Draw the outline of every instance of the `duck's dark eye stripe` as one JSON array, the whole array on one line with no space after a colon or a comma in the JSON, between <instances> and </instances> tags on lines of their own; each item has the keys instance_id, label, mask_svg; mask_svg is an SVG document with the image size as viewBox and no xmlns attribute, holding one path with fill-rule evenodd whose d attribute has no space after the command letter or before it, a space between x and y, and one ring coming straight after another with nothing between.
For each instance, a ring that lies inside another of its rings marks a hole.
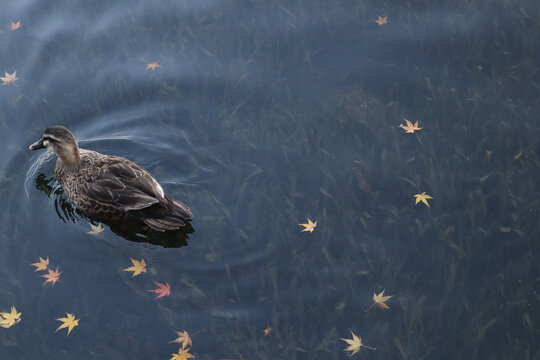
<instances>
[{"instance_id":1,"label":"duck's dark eye stripe","mask_svg":"<svg viewBox=\"0 0 540 360\"><path fill-rule=\"evenodd\" d=\"M50 142L54 142L57 141L57 140L48 136L44 136L43 139L44 140L46 140Z\"/></svg>"}]
</instances>

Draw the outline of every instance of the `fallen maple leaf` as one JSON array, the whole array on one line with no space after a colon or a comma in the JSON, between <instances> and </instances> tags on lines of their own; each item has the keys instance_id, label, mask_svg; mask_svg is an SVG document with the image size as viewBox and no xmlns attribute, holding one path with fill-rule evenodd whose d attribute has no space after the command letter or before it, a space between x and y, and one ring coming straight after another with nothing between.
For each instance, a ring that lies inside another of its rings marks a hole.
<instances>
[{"instance_id":1,"label":"fallen maple leaf","mask_svg":"<svg viewBox=\"0 0 540 360\"><path fill-rule=\"evenodd\" d=\"M373 303L364 311L366 312L370 310L373 306L377 306L381 309L390 309L390 307L384 303L389 299L394 296L393 295L387 296L383 296L385 290L382 291L382 292L378 294L378 295L374 293L373 296Z\"/></svg>"},{"instance_id":2,"label":"fallen maple leaf","mask_svg":"<svg viewBox=\"0 0 540 360\"><path fill-rule=\"evenodd\" d=\"M266 336L270 335L273 329L268 325L266 329L263 330L264 336Z\"/></svg>"},{"instance_id":3,"label":"fallen maple leaf","mask_svg":"<svg viewBox=\"0 0 540 360\"><path fill-rule=\"evenodd\" d=\"M11 84L15 85L15 80L16 82L19 78L16 77L16 71L15 71L11 74L7 73L7 71L5 71L5 75L4 77L0 77L1 82L2 80L2 85L7 85Z\"/></svg>"},{"instance_id":4,"label":"fallen maple leaf","mask_svg":"<svg viewBox=\"0 0 540 360\"><path fill-rule=\"evenodd\" d=\"M431 207L430 206L427 200L430 199L434 199L431 196L426 194L426 192L423 192L419 194L415 194L414 196L416 199L415 201L415 205L419 203L420 201L424 203L427 207Z\"/></svg>"},{"instance_id":5,"label":"fallen maple leaf","mask_svg":"<svg viewBox=\"0 0 540 360\"><path fill-rule=\"evenodd\" d=\"M352 339L345 339L341 338L341 340L345 341L349 346L343 350L346 351L351 351L351 354L348 355L351 356L355 354L359 351L361 347L365 347L372 350L376 350L377 349L363 344L362 343L361 338L357 336L351 331L352 337Z\"/></svg>"},{"instance_id":6,"label":"fallen maple leaf","mask_svg":"<svg viewBox=\"0 0 540 360\"><path fill-rule=\"evenodd\" d=\"M60 321L63 323L57 328L56 332L59 330L64 328L68 328L67 336L68 335L69 335L71 331L75 326L79 326L79 322L78 324L79 319L75 319L75 315L68 313L66 313L67 317L63 318L59 318L55 320Z\"/></svg>"},{"instance_id":7,"label":"fallen maple leaf","mask_svg":"<svg viewBox=\"0 0 540 360\"><path fill-rule=\"evenodd\" d=\"M377 19L373 21L375 21L379 26L381 26L387 23L388 22L388 18L386 17L377 16Z\"/></svg>"},{"instance_id":8,"label":"fallen maple leaf","mask_svg":"<svg viewBox=\"0 0 540 360\"><path fill-rule=\"evenodd\" d=\"M49 259L48 256L46 260L40 257L40 261L37 263L33 263L29 265L34 266L36 267L35 271L40 271L47 270L47 267L49 263Z\"/></svg>"},{"instance_id":9,"label":"fallen maple leaf","mask_svg":"<svg viewBox=\"0 0 540 360\"><path fill-rule=\"evenodd\" d=\"M192 342L191 338L188 333L184 330L183 332L175 331L177 333L178 337L178 338L169 342L170 343L181 343L182 345L182 349L184 349L188 346L192 346Z\"/></svg>"},{"instance_id":10,"label":"fallen maple leaf","mask_svg":"<svg viewBox=\"0 0 540 360\"><path fill-rule=\"evenodd\" d=\"M9 30L12 31L16 30L22 27L22 25L19 19L19 21L16 22L18 23L11 22L9 26L8 27Z\"/></svg>"},{"instance_id":11,"label":"fallen maple leaf","mask_svg":"<svg viewBox=\"0 0 540 360\"><path fill-rule=\"evenodd\" d=\"M158 63L156 62L151 63L146 65L146 70L151 69L151 70L155 70L157 68L162 66Z\"/></svg>"},{"instance_id":12,"label":"fallen maple leaf","mask_svg":"<svg viewBox=\"0 0 540 360\"><path fill-rule=\"evenodd\" d=\"M408 120L406 119L404 119L407 125L401 124L397 126L405 130L406 133L413 133L422 129L423 128L418 126L418 121L415 122L414 125Z\"/></svg>"},{"instance_id":13,"label":"fallen maple leaf","mask_svg":"<svg viewBox=\"0 0 540 360\"><path fill-rule=\"evenodd\" d=\"M309 231L309 232L313 232L315 227L317 226L317 221L313 222L308 218L307 219L308 223L306 224L297 224L304 227L304 229L300 231L302 232Z\"/></svg>"},{"instance_id":14,"label":"fallen maple leaf","mask_svg":"<svg viewBox=\"0 0 540 360\"><path fill-rule=\"evenodd\" d=\"M91 223L90 222L91 231L87 232L87 234L96 235L104 231L104 228L102 224L100 223L97 224L99 225L95 225Z\"/></svg>"},{"instance_id":15,"label":"fallen maple leaf","mask_svg":"<svg viewBox=\"0 0 540 360\"><path fill-rule=\"evenodd\" d=\"M16 310L15 306L11 306L11 312L7 313L8 312L1 312L0 314L3 318L0 322L0 326L6 328L8 328L12 326L21 321L21 316L22 314Z\"/></svg>"},{"instance_id":16,"label":"fallen maple leaf","mask_svg":"<svg viewBox=\"0 0 540 360\"><path fill-rule=\"evenodd\" d=\"M132 262L133 266L132 266L122 270L125 271L131 271L133 272L132 277L134 277L142 273L142 272L146 272L146 264L143 258L141 261L138 261L130 258L131 262Z\"/></svg>"},{"instance_id":17,"label":"fallen maple leaf","mask_svg":"<svg viewBox=\"0 0 540 360\"><path fill-rule=\"evenodd\" d=\"M418 135L418 134L415 133L415 131L419 131L424 128L418 126L418 121L417 121L413 124L408 120L406 119L402 119L406 121L406 125L402 124L398 125L398 127L402 128L407 133L415 134L419 142L422 143Z\"/></svg>"},{"instance_id":18,"label":"fallen maple leaf","mask_svg":"<svg viewBox=\"0 0 540 360\"><path fill-rule=\"evenodd\" d=\"M173 357L169 360L186 360L190 358L194 358L194 356L193 355L189 353L190 348L184 349L185 348L180 348L177 354L171 354L172 356Z\"/></svg>"},{"instance_id":19,"label":"fallen maple leaf","mask_svg":"<svg viewBox=\"0 0 540 360\"><path fill-rule=\"evenodd\" d=\"M168 296L171 294L171 290L170 285L166 282L165 284L159 283L154 281L154 282L158 287L158 288L150 290L147 291L149 292L153 292L159 294L155 299L162 298L160 297Z\"/></svg>"},{"instance_id":20,"label":"fallen maple leaf","mask_svg":"<svg viewBox=\"0 0 540 360\"><path fill-rule=\"evenodd\" d=\"M52 286L54 286L57 281L58 283L61 272L58 271L58 266L55 271L48 269L48 274L42 275L40 276L46 279L42 286L46 285L47 283L51 283Z\"/></svg>"}]
</instances>

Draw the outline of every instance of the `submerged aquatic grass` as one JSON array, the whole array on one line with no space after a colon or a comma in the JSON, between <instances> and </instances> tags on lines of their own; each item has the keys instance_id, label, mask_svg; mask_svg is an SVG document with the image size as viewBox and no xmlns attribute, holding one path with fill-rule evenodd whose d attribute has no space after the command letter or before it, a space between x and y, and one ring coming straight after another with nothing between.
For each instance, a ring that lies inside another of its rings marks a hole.
<instances>
[{"instance_id":1,"label":"submerged aquatic grass","mask_svg":"<svg viewBox=\"0 0 540 360\"><path fill-rule=\"evenodd\" d=\"M3 87L1 167L2 223L1 301L25 312L23 323L0 334L4 352L17 355L76 356L168 358L179 346L167 343L175 330L203 331L193 338L191 352L200 359L345 359L342 340L352 331L378 350L362 355L375 359L495 358L536 359L538 298L535 292L538 275L539 196L538 87L538 7L531 1L368 2L274 1L262 2L198 2L157 1L150 7L138 2L115 21L106 19L110 3L123 9L121 2L51 4L51 15L65 7L70 14L77 10L80 29L62 32L44 41L26 32L43 11L37 4L27 9L23 28L0 36L10 71L17 69L19 87ZM94 126L118 134L133 129L152 129L167 146L159 161L139 153L157 177L171 179L168 185L194 209L196 231L186 247L173 253L140 246L127 246L109 233L98 239L85 235L89 227L60 223L39 191L21 202L26 171L34 160L20 148L51 122L61 122L91 137L96 135ZM152 299L152 277L122 278L121 270L129 258L148 258L150 272L187 297ZM43 291L27 263L47 254L63 264L65 283ZM69 307L82 322L66 341L52 337L56 325L49 321ZM389 310L364 312L371 302L371 295L386 289L393 295ZM121 124L107 117L116 111L140 106L141 116ZM422 124L421 143L398 127L404 118ZM414 206L414 195L424 191L434 197L429 207ZM302 233L297 226L307 218L318 221L313 233ZM24 62L31 44L39 44L28 63ZM145 65L157 61L162 67L148 72ZM389 17L383 27L374 22L377 16ZM269 326L274 330L266 337L262 331ZM359 173L369 187L359 185Z\"/></svg>"}]
</instances>

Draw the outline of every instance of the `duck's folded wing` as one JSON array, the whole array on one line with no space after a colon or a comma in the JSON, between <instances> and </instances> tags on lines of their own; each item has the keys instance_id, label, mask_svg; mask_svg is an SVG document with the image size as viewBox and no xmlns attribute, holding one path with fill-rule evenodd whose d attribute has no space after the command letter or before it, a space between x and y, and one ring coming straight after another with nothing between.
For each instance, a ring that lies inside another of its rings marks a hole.
<instances>
[{"instance_id":1,"label":"duck's folded wing","mask_svg":"<svg viewBox=\"0 0 540 360\"><path fill-rule=\"evenodd\" d=\"M97 202L114 207L123 211L138 210L148 207L154 204L166 202L163 190L151 174L139 166L126 159L121 158L121 161L116 161L102 167L100 174L93 179L85 184L84 189L88 197Z\"/></svg>"}]
</instances>

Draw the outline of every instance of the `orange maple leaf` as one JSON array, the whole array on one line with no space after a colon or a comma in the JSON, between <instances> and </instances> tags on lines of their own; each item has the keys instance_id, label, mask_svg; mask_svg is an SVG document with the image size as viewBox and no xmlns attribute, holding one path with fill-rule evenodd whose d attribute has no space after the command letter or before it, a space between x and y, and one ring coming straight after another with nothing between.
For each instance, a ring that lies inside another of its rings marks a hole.
<instances>
[{"instance_id":1,"label":"orange maple leaf","mask_svg":"<svg viewBox=\"0 0 540 360\"><path fill-rule=\"evenodd\" d=\"M7 73L7 71L4 72L4 77L1 77L0 75L0 79L2 82L1 86L2 85L8 85L13 84L11 85L18 86L14 83L20 78L17 78L16 73L16 71L15 71L11 74Z\"/></svg>"},{"instance_id":2,"label":"orange maple leaf","mask_svg":"<svg viewBox=\"0 0 540 360\"><path fill-rule=\"evenodd\" d=\"M421 143L421 141L417 134L415 132L420 130L423 128L418 126L418 121L417 121L413 124L408 120L407 119L403 119L406 123L406 125L402 124L398 125L398 127L402 128L407 133L411 133L411 134L415 133L416 136L419 142Z\"/></svg>"},{"instance_id":3,"label":"orange maple leaf","mask_svg":"<svg viewBox=\"0 0 540 360\"><path fill-rule=\"evenodd\" d=\"M150 70L148 69L154 70L159 67L161 67L161 65L159 63L155 62L151 63L150 63L146 65L146 70Z\"/></svg>"},{"instance_id":4,"label":"orange maple leaf","mask_svg":"<svg viewBox=\"0 0 540 360\"><path fill-rule=\"evenodd\" d=\"M170 343L181 343L182 345L182 349L192 346L192 342L191 338L187 332L185 330L181 332L177 331L174 331L177 333L178 337L178 338L169 342Z\"/></svg>"},{"instance_id":5,"label":"orange maple leaf","mask_svg":"<svg viewBox=\"0 0 540 360\"><path fill-rule=\"evenodd\" d=\"M45 285L50 282L53 287L57 281L58 283L61 272L58 271L58 266L55 271L48 269L48 274L44 275L40 275L47 280L41 285Z\"/></svg>"},{"instance_id":6,"label":"orange maple leaf","mask_svg":"<svg viewBox=\"0 0 540 360\"><path fill-rule=\"evenodd\" d=\"M379 26L381 26L387 23L388 22L388 18L386 17L377 16L377 19L373 21L375 21Z\"/></svg>"},{"instance_id":7,"label":"orange maple leaf","mask_svg":"<svg viewBox=\"0 0 540 360\"><path fill-rule=\"evenodd\" d=\"M9 26L8 27L9 30L12 31L16 30L22 27L22 25L19 19L19 21L16 22L18 23L11 22Z\"/></svg>"}]
</instances>

